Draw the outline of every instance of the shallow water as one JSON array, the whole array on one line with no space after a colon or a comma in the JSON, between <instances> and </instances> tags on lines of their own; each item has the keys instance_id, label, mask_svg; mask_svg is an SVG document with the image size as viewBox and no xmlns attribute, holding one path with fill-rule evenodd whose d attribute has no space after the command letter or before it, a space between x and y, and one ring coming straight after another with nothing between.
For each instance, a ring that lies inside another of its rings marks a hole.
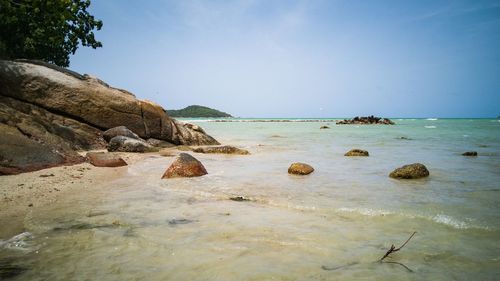
<instances>
[{"instance_id":1,"label":"shallow water","mask_svg":"<svg viewBox=\"0 0 500 281\"><path fill-rule=\"evenodd\" d=\"M205 166L210 174L199 178L160 180L161 175L174 158L153 156L142 162L129 166L126 175L110 184L92 187L84 194L76 194L66 200L29 214L24 221L28 234L0 243L0 268L15 268L10 280L360 280L496 280L500 273L500 121L487 119L435 120L413 120L396 120L397 126L337 126L331 123L331 129L320 130L321 123L199 122L204 129L223 143L247 148L253 154L246 156L207 155L193 153ZM388 173L398 166L419 161L429 168L431 175L428 179L403 181L388 178ZM305 177L287 175L288 164L297 161L309 163L317 170ZM410 270L398 264L377 263L392 244L401 245L414 231L418 232L405 247L386 260L405 264ZM347 158L342 155L353 147L370 151L370 157ZM460 154L472 150L478 151L479 157L465 157ZM250 201L231 201L234 196L242 196Z\"/></svg>"}]
</instances>

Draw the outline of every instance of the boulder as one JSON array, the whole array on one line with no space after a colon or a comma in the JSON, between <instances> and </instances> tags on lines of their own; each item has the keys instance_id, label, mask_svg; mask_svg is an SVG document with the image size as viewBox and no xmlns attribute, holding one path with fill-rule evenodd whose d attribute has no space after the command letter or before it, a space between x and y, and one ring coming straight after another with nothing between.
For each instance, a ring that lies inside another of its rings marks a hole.
<instances>
[{"instance_id":1,"label":"boulder","mask_svg":"<svg viewBox=\"0 0 500 281\"><path fill-rule=\"evenodd\" d=\"M425 165L419 163L415 163L413 164L405 165L401 167L396 169L388 175L392 178L403 179L416 179L420 178L427 177L429 176L429 172Z\"/></svg>"},{"instance_id":2,"label":"boulder","mask_svg":"<svg viewBox=\"0 0 500 281\"><path fill-rule=\"evenodd\" d=\"M330 129L330 127L326 125L324 125L319 128L321 129Z\"/></svg>"},{"instance_id":3,"label":"boulder","mask_svg":"<svg viewBox=\"0 0 500 281\"><path fill-rule=\"evenodd\" d=\"M302 175L307 175L313 172L314 170L314 168L308 164L297 162L297 163L290 164L292 165L288 168L288 172L289 174Z\"/></svg>"},{"instance_id":4,"label":"boulder","mask_svg":"<svg viewBox=\"0 0 500 281\"><path fill-rule=\"evenodd\" d=\"M120 157L112 153L96 152L89 152L85 155L91 164L97 167L116 167L125 166L128 164Z\"/></svg>"},{"instance_id":5,"label":"boulder","mask_svg":"<svg viewBox=\"0 0 500 281\"><path fill-rule=\"evenodd\" d=\"M200 147L193 149L194 152L201 153L208 153L225 154L229 154L246 155L251 154L246 150L242 149L231 146L209 146L207 147Z\"/></svg>"},{"instance_id":6,"label":"boulder","mask_svg":"<svg viewBox=\"0 0 500 281\"><path fill-rule=\"evenodd\" d=\"M466 156L478 156L478 153L475 151L467 151L469 152L465 152L461 155Z\"/></svg>"},{"instance_id":7,"label":"boulder","mask_svg":"<svg viewBox=\"0 0 500 281\"><path fill-rule=\"evenodd\" d=\"M108 142L113 138L116 136L123 136L135 139L140 139L138 135L129 130L127 127L123 126L119 126L107 130L102 134L104 139Z\"/></svg>"},{"instance_id":8,"label":"boulder","mask_svg":"<svg viewBox=\"0 0 500 281\"><path fill-rule=\"evenodd\" d=\"M344 154L344 156L369 156L369 155L368 151L359 149L353 149Z\"/></svg>"},{"instance_id":9,"label":"boulder","mask_svg":"<svg viewBox=\"0 0 500 281\"><path fill-rule=\"evenodd\" d=\"M154 147L163 148L170 148L175 146L175 145L166 141L156 139L152 138L148 138L146 142L150 145Z\"/></svg>"},{"instance_id":10,"label":"boulder","mask_svg":"<svg viewBox=\"0 0 500 281\"><path fill-rule=\"evenodd\" d=\"M137 152L141 153L148 152L154 152L159 150L155 148L144 141L139 139L135 139L123 136L117 136L112 138L109 143L107 147L108 151L113 152L113 151L128 152Z\"/></svg>"},{"instance_id":11,"label":"boulder","mask_svg":"<svg viewBox=\"0 0 500 281\"><path fill-rule=\"evenodd\" d=\"M0 94L11 98L41 107L47 110L102 130L105 130L124 125L143 139L152 138L168 141L175 144L197 145L218 144L216 140L205 134L200 128L191 129L192 125L187 125L170 118L162 107L150 101L136 99L134 95L124 90L111 87L101 81L90 76L83 76L63 68L34 61L8 61L0 60Z\"/></svg>"},{"instance_id":12,"label":"boulder","mask_svg":"<svg viewBox=\"0 0 500 281\"><path fill-rule=\"evenodd\" d=\"M162 179L166 178L189 177L195 177L202 176L207 174L206 170L202 163L195 158L189 154L185 153L180 153L179 155L165 172L162 177Z\"/></svg>"},{"instance_id":13,"label":"boulder","mask_svg":"<svg viewBox=\"0 0 500 281\"><path fill-rule=\"evenodd\" d=\"M0 134L0 168L6 173L15 173L35 170L55 166L84 162L84 157L79 156L75 151L101 149L106 148L106 143L102 137L103 131L125 125L130 132L120 134L133 138L137 137L145 139L152 138L178 145L215 145L220 144L196 125L186 124L170 118L162 107L152 102L138 99L132 94L124 90L113 88L97 78L86 75L81 75L73 71L42 62L21 60L15 61L0 60L0 123L8 127L10 134ZM14 138L19 139L19 143L27 148L15 148ZM115 135L110 135L110 139Z\"/></svg>"},{"instance_id":14,"label":"boulder","mask_svg":"<svg viewBox=\"0 0 500 281\"><path fill-rule=\"evenodd\" d=\"M57 147L51 143L44 143L32 138L25 130L24 132L13 126L10 126L0 123L0 175L9 175L33 171L56 166L77 164L85 161L85 157L82 157L68 146L64 145ZM55 138L54 142L58 140Z\"/></svg>"}]
</instances>

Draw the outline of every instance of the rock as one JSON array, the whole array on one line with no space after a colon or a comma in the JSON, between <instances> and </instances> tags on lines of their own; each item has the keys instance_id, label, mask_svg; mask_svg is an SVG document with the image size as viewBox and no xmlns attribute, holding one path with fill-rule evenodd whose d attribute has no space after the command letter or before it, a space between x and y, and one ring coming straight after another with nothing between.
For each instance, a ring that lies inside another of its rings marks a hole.
<instances>
[{"instance_id":1,"label":"rock","mask_svg":"<svg viewBox=\"0 0 500 281\"><path fill-rule=\"evenodd\" d=\"M307 164L303 163L293 163L288 169L288 173L290 174L303 175L307 175L313 172L314 170L315 169L311 166Z\"/></svg>"},{"instance_id":2,"label":"rock","mask_svg":"<svg viewBox=\"0 0 500 281\"><path fill-rule=\"evenodd\" d=\"M344 156L369 156L369 155L368 151L359 149L353 149L344 154Z\"/></svg>"},{"instance_id":3,"label":"rock","mask_svg":"<svg viewBox=\"0 0 500 281\"><path fill-rule=\"evenodd\" d=\"M248 198L243 196L236 196L228 198L230 199L230 200L239 202L252 201Z\"/></svg>"},{"instance_id":4,"label":"rock","mask_svg":"<svg viewBox=\"0 0 500 281\"><path fill-rule=\"evenodd\" d=\"M103 138L108 142L113 138L116 136L123 136L135 139L140 139L138 135L129 130L127 127L123 126L119 126L107 130L104 132L103 133Z\"/></svg>"},{"instance_id":5,"label":"rock","mask_svg":"<svg viewBox=\"0 0 500 281\"><path fill-rule=\"evenodd\" d=\"M59 146L50 142L44 143L30 137L29 133L23 132L14 126L10 126L0 123L0 175L8 175L39 170L56 166L77 164L85 161L85 158L80 156L79 154L72 150L70 146L63 143ZM54 137L53 142L58 140L57 136L52 135L49 137Z\"/></svg>"},{"instance_id":6,"label":"rock","mask_svg":"<svg viewBox=\"0 0 500 281\"><path fill-rule=\"evenodd\" d=\"M478 153L475 151L467 151L469 152L465 152L461 155L466 156L478 156Z\"/></svg>"},{"instance_id":7,"label":"rock","mask_svg":"<svg viewBox=\"0 0 500 281\"><path fill-rule=\"evenodd\" d=\"M175 146L175 145L166 141L156 139L152 138L148 138L146 142L150 145L154 147L163 148L170 148Z\"/></svg>"},{"instance_id":8,"label":"rock","mask_svg":"<svg viewBox=\"0 0 500 281\"><path fill-rule=\"evenodd\" d=\"M212 146L208 147L201 147L193 149L194 152L201 153L210 153L229 154L246 155L251 154L246 150L242 149L231 146Z\"/></svg>"},{"instance_id":9,"label":"rock","mask_svg":"<svg viewBox=\"0 0 500 281\"><path fill-rule=\"evenodd\" d=\"M115 127L126 125L128 129L139 137L145 139L153 138L179 145L215 145L220 144L196 125L186 124L170 118L162 107L150 101L136 99L134 95L124 90L114 88L94 77L81 75L73 71L38 61L10 61L0 60L0 124L6 126L0 135L0 173L15 173L31 171L61 165L69 165L86 161L75 151L84 150L103 149L107 144L101 136L102 132ZM7 127L12 128L9 134L3 134Z\"/></svg>"},{"instance_id":10,"label":"rock","mask_svg":"<svg viewBox=\"0 0 500 281\"><path fill-rule=\"evenodd\" d=\"M324 125L319 128L321 129L330 129L330 127L325 125Z\"/></svg>"},{"instance_id":11,"label":"rock","mask_svg":"<svg viewBox=\"0 0 500 281\"><path fill-rule=\"evenodd\" d=\"M130 152L137 152L141 153L148 152L155 152L159 150L151 146L144 141L123 136L117 136L112 138L109 143L107 147L108 151L113 152L111 151Z\"/></svg>"},{"instance_id":12,"label":"rock","mask_svg":"<svg viewBox=\"0 0 500 281\"><path fill-rule=\"evenodd\" d=\"M404 179L414 179L421 178L429 176L429 172L426 167L422 164L418 163L413 163L415 164L405 165L403 166L394 170L394 171L389 174L389 177L393 178Z\"/></svg>"},{"instance_id":13,"label":"rock","mask_svg":"<svg viewBox=\"0 0 500 281\"><path fill-rule=\"evenodd\" d=\"M185 153L180 153L179 155L165 172L162 177L162 179L166 178L189 177L195 177L202 176L207 174L206 170L202 163L195 158L189 154Z\"/></svg>"},{"instance_id":14,"label":"rock","mask_svg":"<svg viewBox=\"0 0 500 281\"><path fill-rule=\"evenodd\" d=\"M377 124L392 125L396 124L394 122L387 118L376 117L372 115L373 116L361 117L356 117L350 120L346 119L336 122L336 124Z\"/></svg>"},{"instance_id":15,"label":"rock","mask_svg":"<svg viewBox=\"0 0 500 281\"><path fill-rule=\"evenodd\" d=\"M127 164L122 158L117 155L111 153L97 152L88 152L86 155L87 158L92 165L99 167L115 167L126 166Z\"/></svg>"}]
</instances>

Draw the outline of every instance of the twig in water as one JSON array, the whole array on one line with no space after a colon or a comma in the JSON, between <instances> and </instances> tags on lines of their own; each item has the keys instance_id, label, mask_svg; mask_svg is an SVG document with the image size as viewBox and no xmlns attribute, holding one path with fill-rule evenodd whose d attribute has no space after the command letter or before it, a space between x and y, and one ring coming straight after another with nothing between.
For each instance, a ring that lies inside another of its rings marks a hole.
<instances>
[{"instance_id":1,"label":"twig in water","mask_svg":"<svg viewBox=\"0 0 500 281\"><path fill-rule=\"evenodd\" d=\"M398 248L395 248L394 244L391 245L391 247L386 253L379 261L382 261L391 254L400 250L404 247L417 232L413 232L413 234L407 239L405 243Z\"/></svg>"}]
</instances>

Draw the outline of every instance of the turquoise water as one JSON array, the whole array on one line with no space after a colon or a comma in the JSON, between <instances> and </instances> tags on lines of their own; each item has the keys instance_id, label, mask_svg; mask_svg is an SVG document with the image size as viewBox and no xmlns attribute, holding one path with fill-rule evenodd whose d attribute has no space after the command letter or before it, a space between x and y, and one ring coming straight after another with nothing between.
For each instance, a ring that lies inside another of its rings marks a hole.
<instances>
[{"instance_id":1,"label":"turquoise water","mask_svg":"<svg viewBox=\"0 0 500 281\"><path fill-rule=\"evenodd\" d=\"M174 159L154 155L141 162L125 168L123 177L104 186L98 185L85 194L78 194L26 217L26 228L31 236L22 240L21 251L14 247L0 246L0 257L19 256L29 270L12 280L358 280L497 280L500 273L500 123L497 119L394 119L396 126L337 125L325 122L211 122L191 119L222 143L248 149L252 155L240 156L192 154L204 164L210 174L201 178L161 180L161 175ZM416 162L426 164L431 176L425 179L404 181L389 178L388 174L397 167ZM316 172L304 177L287 175L287 167L297 161L310 163ZM405 247L386 260L404 264L409 270L396 263L376 263L392 244L401 245L414 231L418 232ZM343 157L344 153L353 148L369 150L370 157ZM478 151L479 157L461 157L464 151ZM243 196L251 201L239 202L228 200L235 196ZM328 123L331 129L318 129ZM85 223L88 227L74 227Z\"/></svg>"}]
</instances>

